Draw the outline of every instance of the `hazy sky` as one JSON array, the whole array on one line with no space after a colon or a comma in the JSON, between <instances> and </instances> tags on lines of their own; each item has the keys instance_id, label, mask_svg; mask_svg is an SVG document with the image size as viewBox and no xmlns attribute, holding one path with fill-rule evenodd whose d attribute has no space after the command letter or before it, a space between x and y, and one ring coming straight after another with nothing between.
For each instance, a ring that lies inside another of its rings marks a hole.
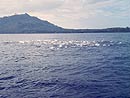
<instances>
[{"instance_id":1,"label":"hazy sky","mask_svg":"<svg viewBox=\"0 0 130 98\"><path fill-rule=\"evenodd\" d=\"M130 26L130 0L0 0L0 14L1 18L3 16L11 15L16 13L20 14L21 13L28 13L31 15L36 16L44 20L47 20L57 25L67 28L99 28L123 26L123 27L128 26Z\"/></svg>"}]
</instances>

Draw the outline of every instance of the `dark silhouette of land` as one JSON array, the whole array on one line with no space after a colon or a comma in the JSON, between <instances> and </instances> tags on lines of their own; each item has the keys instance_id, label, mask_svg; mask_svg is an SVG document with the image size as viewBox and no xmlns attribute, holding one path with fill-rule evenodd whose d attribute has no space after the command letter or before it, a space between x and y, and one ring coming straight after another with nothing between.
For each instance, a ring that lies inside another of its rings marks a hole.
<instances>
[{"instance_id":1,"label":"dark silhouette of land","mask_svg":"<svg viewBox=\"0 0 130 98\"><path fill-rule=\"evenodd\" d=\"M66 29L55 25L47 21L39 19L36 17L31 16L26 13L24 14L15 15L1 18L0 19L0 32L1 34L8 33L110 33L114 32L117 33L122 32L126 33L130 32L130 28L128 27L125 28L121 27L112 28L98 29Z\"/></svg>"}]
</instances>

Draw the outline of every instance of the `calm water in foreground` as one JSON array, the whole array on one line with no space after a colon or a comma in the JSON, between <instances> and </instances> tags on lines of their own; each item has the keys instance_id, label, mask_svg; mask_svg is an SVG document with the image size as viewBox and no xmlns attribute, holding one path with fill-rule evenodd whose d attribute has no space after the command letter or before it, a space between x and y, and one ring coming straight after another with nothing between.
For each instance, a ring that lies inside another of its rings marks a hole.
<instances>
[{"instance_id":1,"label":"calm water in foreground","mask_svg":"<svg viewBox=\"0 0 130 98\"><path fill-rule=\"evenodd\" d=\"M22 35L14 34L0 35L0 98L130 98L130 34L125 34L121 33L117 34L104 34L99 34L42 34L28 34Z\"/></svg>"}]
</instances>

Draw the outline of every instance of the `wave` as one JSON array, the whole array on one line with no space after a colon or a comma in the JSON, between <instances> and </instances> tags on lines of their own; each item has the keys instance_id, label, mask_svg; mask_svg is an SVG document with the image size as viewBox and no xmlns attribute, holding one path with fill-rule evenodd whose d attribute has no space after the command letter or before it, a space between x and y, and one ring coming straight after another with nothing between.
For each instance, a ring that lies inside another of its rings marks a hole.
<instances>
[{"instance_id":1,"label":"wave","mask_svg":"<svg viewBox=\"0 0 130 98\"><path fill-rule=\"evenodd\" d=\"M12 44L19 45L27 45L36 46L38 48L42 46L49 46L47 47L53 50L53 49L68 48L72 47L71 48L90 47L106 47L115 46L119 46L126 45L124 46L130 45L130 43L126 42L116 41L103 41L105 40L97 41L86 41L70 40L66 40L68 41L62 40L58 40L54 39L56 40L39 40L23 41L11 41L1 42L0 44L9 45L14 45Z\"/></svg>"}]
</instances>

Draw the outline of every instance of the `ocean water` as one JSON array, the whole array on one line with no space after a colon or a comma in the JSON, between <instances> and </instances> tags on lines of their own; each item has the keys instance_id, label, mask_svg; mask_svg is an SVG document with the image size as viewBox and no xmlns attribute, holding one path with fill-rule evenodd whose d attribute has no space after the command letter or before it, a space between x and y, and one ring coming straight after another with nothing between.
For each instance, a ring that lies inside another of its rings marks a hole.
<instances>
[{"instance_id":1,"label":"ocean water","mask_svg":"<svg viewBox=\"0 0 130 98\"><path fill-rule=\"evenodd\" d=\"M91 34L86 34L11 34L1 34L0 37L0 98L130 98L130 34L126 33L125 34L121 33L115 34L114 33L108 34L98 33L100 34Z\"/></svg>"}]
</instances>

